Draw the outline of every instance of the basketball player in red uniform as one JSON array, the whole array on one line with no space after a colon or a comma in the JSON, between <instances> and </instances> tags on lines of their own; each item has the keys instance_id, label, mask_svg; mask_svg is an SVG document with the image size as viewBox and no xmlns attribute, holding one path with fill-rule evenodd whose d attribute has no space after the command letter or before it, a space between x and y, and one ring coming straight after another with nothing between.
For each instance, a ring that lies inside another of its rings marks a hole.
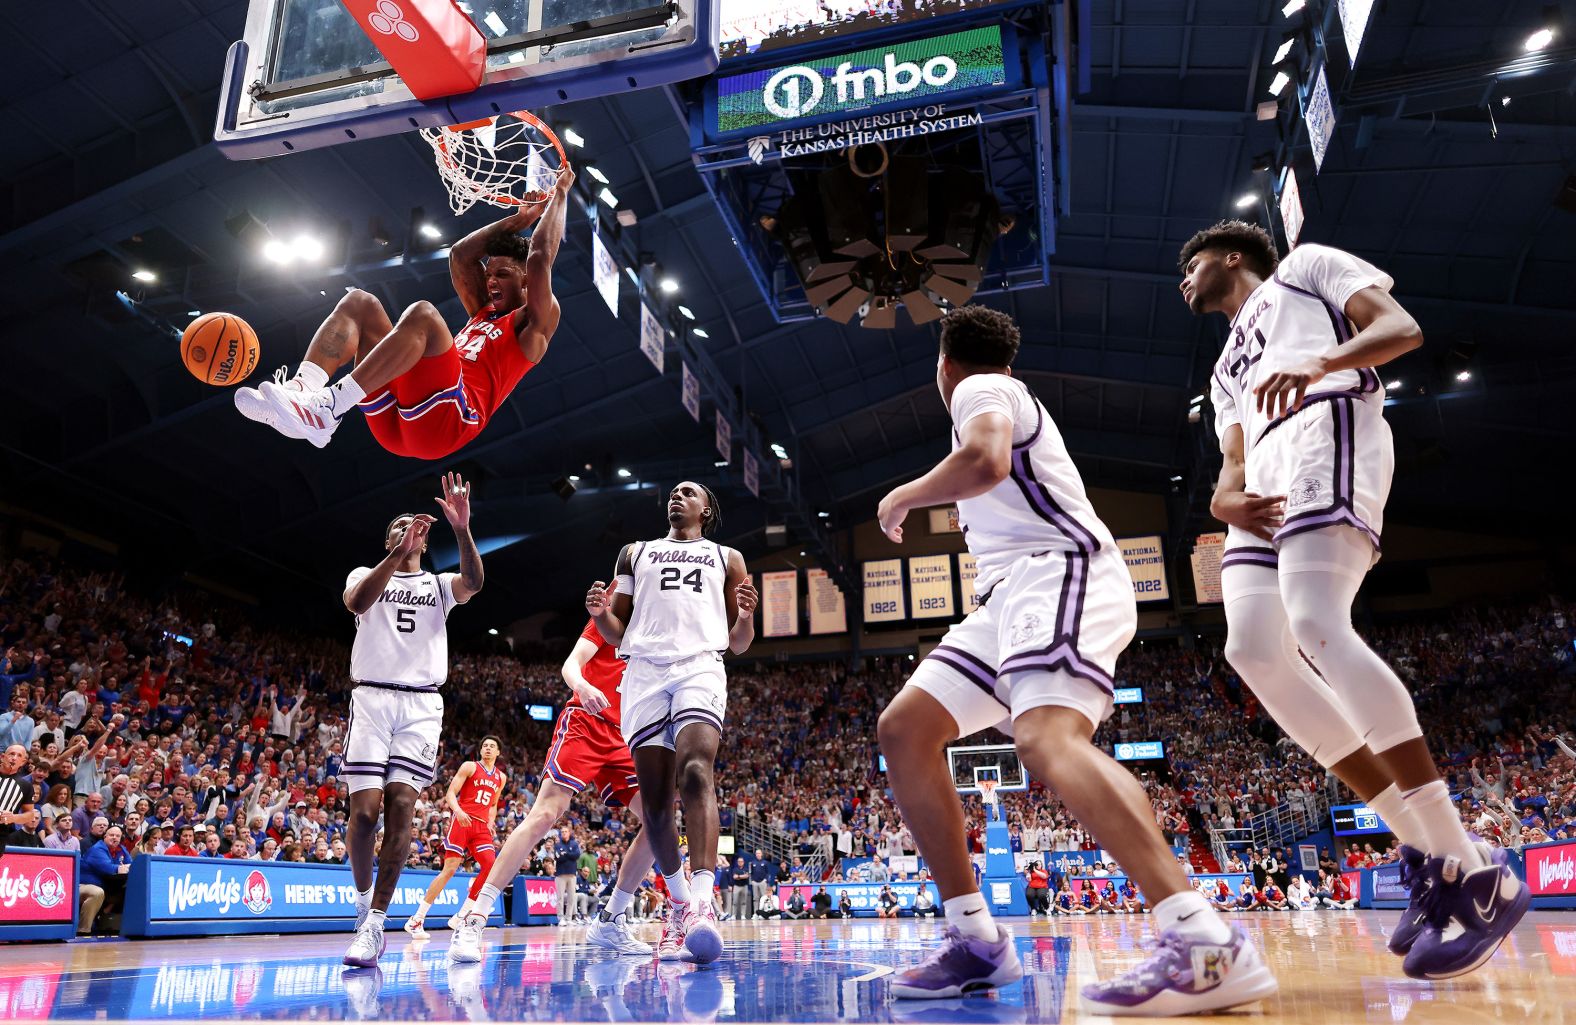
<instances>
[{"instance_id":1,"label":"basketball player in red uniform","mask_svg":"<svg viewBox=\"0 0 1576 1025\"><path fill-rule=\"evenodd\" d=\"M242 415L320 448L327 445L344 415L359 406L378 442L393 454L426 460L439 460L474 440L524 376L542 360L560 319L560 308L551 288L551 270L564 234L568 191L575 174L565 165L552 194L455 243L449 254L452 283L470 320L453 336L435 305L424 300L413 305L393 324L378 298L363 290L350 289L317 331L294 378L286 381L284 367L257 388L238 388L234 400ZM330 386L328 381L346 363L354 363L353 371ZM540 221L528 242L517 234Z\"/></svg>"},{"instance_id":2,"label":"basketball player in red uniform","mask_svg":"<svg viewBox=\"0 0 1576 1025\"><path fill-rule=\"evenodd\" d=\"M605 804L628 806L638 817L643 813L634 761L622 735L620 687L625 665L614 646L605 641L594 623L589 621L562 667L562 675L574 695L558 717L553 741L546 758L541 789L525 820L510 835L468 913L452 938L449 959L461 963L480 961L482 931L501 890L509 884L527 858L568 809L572 798L586 788L595 788ZM627 914L654 859L645 830L640 831L627 850L612 897L588 930L589 941L624 955L652 955L653 948L630 933Z\"/></svg>"},{"instance_id":3,"label":"basketball player in red uniform","mask_svg":"<svg viewBox=\"0 0 1576 1025\"><path fill-rule=\"evenodd\" d=\"M457 928L472 906L496 858L497 849L493 831L499 800L507 777L496 765L501 749L499 738L489 735L483 739L479 751L480 761L464 761L449 786L444 803L453 813L446 838L443 868L430 885L416 912L405 924L405 931L417 938L427 938L423 918L454 875L465 857L470 856L477 864L477 875L470 888L467 900L449 920L450 929Z\"/></svg>"}]
</instances>

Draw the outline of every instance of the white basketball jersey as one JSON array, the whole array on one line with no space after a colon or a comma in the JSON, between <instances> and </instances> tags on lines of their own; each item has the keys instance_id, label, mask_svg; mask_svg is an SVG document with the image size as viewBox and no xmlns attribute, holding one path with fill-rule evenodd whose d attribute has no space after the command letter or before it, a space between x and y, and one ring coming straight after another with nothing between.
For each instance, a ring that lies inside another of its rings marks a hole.
<instances>
[{"instance_id":1,"label":"white basketball jersey","mask_svg":"<svg viewBox=\"0 0 1576 1025\"><path fill-rule=\"evenodd\" d=\"M987 412L1007 416L1014 427L1010 475L985 494L957 502L966 545L977 560L976 592L983 595L1002 580L1018 559L1051 551L1075 551L1087 554L1116 547L1113 537L1092 508L1080 476L1053 421L1025 384L1005 374L979 373L964 379L954 390L951 403L954 450L961 446L961 431L968 421Z\"/></svg>"},{"instance_id":2,"label":"white basketball jersey","mask_svg":"<svg viewBox=\"0 0 1576 1025\"><path fill-rule=\"evenodd\" d=\"M1225 346L1213 370L1211 390L1217 436L1223 439L1226 430L1235 423L1243 427L1245 455L1251 456L1254 445L1280 421L1259 410L1253 388L1273 373L1303 364L1348 341L1355 332L1344 313L1348 299L1363 288L1374 286L1389 291L1394 280L1362 259L1329 247L1303 243L1282 260L1273 274L1250 294L1231 323ZM1315 383L1304 398L1304 405L1337 396L1357 396L1382 408L1385 394L1378 375L1372 368L1337 371Z\"/></svg>"},{"instance_id":3,"label":"white basketball jersey","mask_svg":"<svg viewBox=\"0 0 1576 1025\"><path fill-rule=\"evenodd\" d=\"M352 681L436 689L445 682L448 668L446 618L455 604L452 585L458 574L394 573L381 596L366 613L356 616L357 634L352 648L351 675ZM348 574L346 591L373 571L361 566Z\"/></svg>"},{"instance_id":4,"label":"white basketball jersey","mask_svg":"<svg viewBox=\"0 0 1576 1025\"><path fill-rule=\"evenodd\" d=\"M723 653L728 647L727 602L725 592L729 550L705 538L687 541L663 538L636 545L632 557L634 582L633 611L618 651L621 658L635 657L658 662L674 662L707 652Z\"/></svg>"}]
</instances>

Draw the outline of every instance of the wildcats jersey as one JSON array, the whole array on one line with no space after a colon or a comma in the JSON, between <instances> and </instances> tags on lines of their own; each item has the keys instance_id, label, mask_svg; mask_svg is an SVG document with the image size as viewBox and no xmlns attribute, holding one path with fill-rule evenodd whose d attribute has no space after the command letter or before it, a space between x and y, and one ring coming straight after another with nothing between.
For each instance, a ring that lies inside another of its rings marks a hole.
<instances>
[{"instance_id":1,"label":"wildcats jersey","mask_svg":"<svg viewBox=\"0 0 1576 1025\"><path fill-rule=\"evenodd\" d=\"M664 538L637 544L633 554L633 611L618 651L622 658L636 657L656 662L675 662L707 652L723 653L728 647L728 629L725 589L729 550L705 538L686 541Z\"/></svg>"},{"instance_id":2,"label":"wildcats jersey","mask_svg":"<svg viewBox=\"0 0 1576 1025\"><path fill-rule=\"evenodd\" d=\"M1115 550L1115 540L1094 512L1079 474L1053 421L1025 384L1005 374L983 373L968 377L954 388L950 412L954 423L953 450L961 447L961 429L974 417L991 412L1004 415L1012 422L1012 461L1009 476L985 494L957 502L965 542L977 561L976 593L985 594L1003 579L1019 559L1051 551L1073 552L1090 555L1103 549Z\"/></svg>"},{"instance_id":3,"label":"wildcats jersey","mask_svg":"<svg viewBox=\"0 0 1576 1025\"><path fill-rule=\"evenodd\" d=\"M351 655L351 677L354 682L381 683L435 690L445 682L448 671L446 617L456 604L451 585L459 574L394 573L383 593L367 612L356 617L357 632ZM347 591L373 571L362 566L350 572L345 586Z\"/></svg>"},{"instance_id":4,"label":"wildcats jersey","mask_svg":"<svg viewBox=\"0 0 1576 1025\"><path fill-rule=\"evenodd\" d=\"M483 423L495 412L527 372L535 366L521 351L514 326L514 311L498 313L489 305L480 310L454 337L455 350L460 358L465 388Z\"/></svg>"},{"instance_id":5,"label":"wildcats jersey","mask_svg":"<svg viewBox=\"0 0 1576 1025\"><path fill-rule=\"evenodd\" d=\"M1214 367L1211 390L1217 436L1221 438L1232 424L1242 425L1245 453L1250 459L1255 445L1287 416L1272 419L1267 411L1258 410L1253 388L1273 373L1303 364L1346 342L1355 332L1344 313L1347 301L1360 290L1374 285L1388 292L1394 280L1362 259L1329 247L1306 243L1295 248L1245 301L1232 322L1223 352ZM1351 395L1382 410L1384 393L1378 374L1371 368L1336 371L1312 385L1303 405Z\"/></svg>"},{"instance_id":6,"label":"wildcats jersey","mask_svg":"<svg viewBox=\"0 0 1576 1025\"><path fill-rule=\"evenodd\" d=\"M619 658L617 647L605 641L596 627L594 620L589 620L580 637L597 645L597 650L584 667L583 674L585 679L608 699L610 705L597 716L615 726L619 726L621 711L621 696L620 685L626 664ZM565 707L583 707L578 697L573 697Z\"/></svg>"},{"instance_id":7,"label":"wildcats jersey","mask_svg":"<svg viewBox=\"0 0 1576 1025\"><path fill-rule=\"evenodd\" d=\"M456 801L467 814L485 822L492 808L496 807L505 779L503 772L495 767L489 771L481 762L477 762L475 770L461 787L456 795Z\"/></svg>"}]
</instances>

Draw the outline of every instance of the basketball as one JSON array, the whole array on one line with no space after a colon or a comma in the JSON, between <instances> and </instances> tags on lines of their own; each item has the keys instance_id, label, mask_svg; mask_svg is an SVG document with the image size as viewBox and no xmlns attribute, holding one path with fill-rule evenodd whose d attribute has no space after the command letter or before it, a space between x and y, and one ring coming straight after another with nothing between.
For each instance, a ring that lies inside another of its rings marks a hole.
<instances>
[{"instance_id":1,"label":"basketball","mask_svg":"<svg viewBox=\"0 0 1576 1025\"><path fill-rule=\"evenodd\" d=\"M233 386L246 379L256 367L260 356L259 344L253 327L237 316L219 311L199 316L186 327L181 340L181 360L192 375L205 384L220 386Z\"/></svg>"}]
</instances>

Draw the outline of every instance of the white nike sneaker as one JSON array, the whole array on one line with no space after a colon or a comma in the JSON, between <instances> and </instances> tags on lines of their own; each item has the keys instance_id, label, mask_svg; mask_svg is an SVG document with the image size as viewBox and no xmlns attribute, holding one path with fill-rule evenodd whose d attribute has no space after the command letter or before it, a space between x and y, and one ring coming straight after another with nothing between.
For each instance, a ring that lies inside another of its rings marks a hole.
<instances>
[{"instance_id":1,"label":"white nike sneaker","mask_svg":"<svg viewBox=\"0 0 1576 1025\"><path fill-rule=\"evenodd\" d=\"M343 963L349 967L368 968L375 967L386 948L386 938L383 929L367 921L358 929L348 951L344 956Z\"/></svg>"},{"instance_id":2,"label":"white nike sneaker","mask_svg":"<svg viewBox=\"0 0 1576 1025\"><path fill-rule=\"evenodd\" d=\"M486 919L476 914L470 914L453 934L448 951L448 960L458 963L476 963L482 960L481 941Z\"/></svg>"},{"instance_id":3,"label":"white nike sneaker","mask_svg":"<svg viewBox=\"0 0 1576 1025\"><path fill-rule=\"evenodd\" d=\"M463 925L466 915L457 912L449 918L447 922L449 928L456 931Z\"/></svg>"},{"instance_id":4,"label":"white nike sneaker","mask_svg":"<svg viewBox=\"0 0 1576 1025\"><path fill-rule=\"evenodd\" d=\"M402 929L414 939L426 939L430 938L430 933L425 929L423 919L414 917L407 919Z\"/></svg>"},{"instance_id":5,"label":"white nike sneaker","mask_svg":"<svg viewBox=\"0 0 1576 1025\"><path fill-rule=\"evenodd\" d=\"M270 426L288 436L295 436L289 422L280 420L275 414L271 405L263 396L259 388L239 387L234 391L234 402L238 411L248 419ZM272 383L288 391L304 394L306 387L298 378L289 377L289 366L282 366L272 374Z\"/></svg>"},{"instance_id":6,"label":"white nike sneaker","mask_svg":"<svg viewBox=\"0 0 1576 1025\"><path fill-rule=\"evenodd\" d=\"M613 918L604 911L600 911L588 929L587 939L592 943L610 950L622 956L650 956L653 952L652 946L634 936L625 912Z\"/></svg>"},{"instance_id":7,"label":"white nike sneaker","mask_svg":"<svg viewBox=\"0 0 1576 1025\"><path fill-rule=\"evenodd\" d=\"M308 391L296 386L297 382L277 383L273 381L264 381L257 390L263 415L253 417L243 409L243 414L268 424L287 437L306 440L320 449L326 446L341 421L332 412L333 395L329 387ZM242 400L237 397L237 408L242 408Z\"/></svg>"}]
</instances>

